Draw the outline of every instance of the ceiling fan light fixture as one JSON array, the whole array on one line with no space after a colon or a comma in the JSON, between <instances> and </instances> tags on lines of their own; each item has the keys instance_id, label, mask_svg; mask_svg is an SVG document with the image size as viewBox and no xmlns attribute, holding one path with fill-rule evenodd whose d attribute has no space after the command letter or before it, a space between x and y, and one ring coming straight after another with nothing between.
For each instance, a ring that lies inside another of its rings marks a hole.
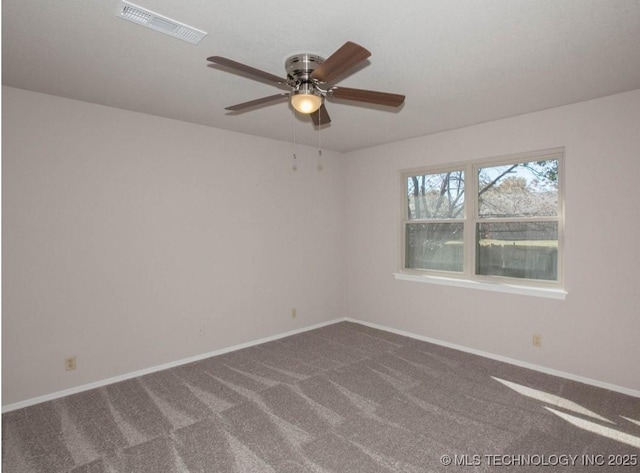
<instances>
[{"instance_id":1,"label":"ceiling fan light fixture","mask_svg":"<svg viewBox=\"0 0 640 473\"><path fill-rule=\"evenodd\" d=\"M302 114L309 115L315 127L319 127L332 123L324 103L325 97L397 107L401 106L405 99L404 95L361 89L323 85L332 83L336 78L360 64L370 56L370 52L358 44L348 41L325 60L317 55L302 53L291 56L285 60L286 80L272 74L221 56L211 56L206 59L215 64L257 80L270 82L278 86L290 87L290 92L277 94L224 108L233 112L246 110L258 106L265 106L289 98L293 109Z\"/></svg>"},{"instance_id":2,"label":"ceiling fan light fixture","mask_svg":"<svg viewBox=\"0 0 640 473\"><path fill-rule=\"evenodd\" d=\"M312 92L305 92L295 91L291 98L291 103L295 110L303 114L311 114L318 110L322 104L322 97Z\"/></svg>"}]
</instances>

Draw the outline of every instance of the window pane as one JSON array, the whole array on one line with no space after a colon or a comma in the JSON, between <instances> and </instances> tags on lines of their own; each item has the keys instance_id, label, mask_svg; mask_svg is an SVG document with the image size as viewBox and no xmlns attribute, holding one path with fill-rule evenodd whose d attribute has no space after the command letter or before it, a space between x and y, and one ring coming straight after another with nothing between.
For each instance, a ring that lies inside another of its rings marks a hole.
<instances>
[{"instance_id":1,"label":"window pane","mask_svg":"<svg viewBox=\"0 0 640 473\"><path fill-rule=\"evenodd\" d=\"M406 268L463 272L463 223L455 223L419 223L406 225L406 259L405 264Z\"/></svg>"},{"instance_id":2,"label":"window pane","mask_svg":"<svg viewBox=\"0 0 640 473\"><path fill-rule=\"evenodd\" d=\"M557 280L558 234L558 222L518 222L516 223L478 223L477 228L477 246L476 255L477 263L476 274L543 280Z\"/></svg>"},{"instance_id":3,"label":"window pane","mask_svg":"<svg viewBox=\"0 0 640 473\"><path fill-rule=\"evenodd\" d=\"M445 173L411 176L407 178L408 206L408 220L423 219L435 219L462 218L464 207L464 171L453 171Z\"/></svg>"},{"instance_id":4,"label":"window pane","mask_svg":"<svg viewBox=\"0 0 640 473\"><path fill-rule=\"evenodd\" d=\"M558 160L548 160L546 161L536 161L491 167L479 168L478 173L478 215L482 218L549 216L558 216Z\"/></svg>"}]
</instances>

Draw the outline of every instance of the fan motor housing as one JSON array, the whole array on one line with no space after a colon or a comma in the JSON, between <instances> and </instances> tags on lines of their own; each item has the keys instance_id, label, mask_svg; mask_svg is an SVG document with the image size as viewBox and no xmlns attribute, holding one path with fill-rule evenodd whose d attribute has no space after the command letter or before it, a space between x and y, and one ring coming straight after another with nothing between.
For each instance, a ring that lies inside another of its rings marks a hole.
<instances>
[{"instance_id":1,"label":"fan motor housing","mask_svg":"<svg viewBox=\"0 0 640 473\"><path fill-rule=\"evenodd\" d=\"M318 66L324 62L324 58L317 55L302 53L304 54L299 54L289 57L285 62L285 67L288 79L296 83L306 82L311 81L310 75Z\"/></svg>"}]
</instances>

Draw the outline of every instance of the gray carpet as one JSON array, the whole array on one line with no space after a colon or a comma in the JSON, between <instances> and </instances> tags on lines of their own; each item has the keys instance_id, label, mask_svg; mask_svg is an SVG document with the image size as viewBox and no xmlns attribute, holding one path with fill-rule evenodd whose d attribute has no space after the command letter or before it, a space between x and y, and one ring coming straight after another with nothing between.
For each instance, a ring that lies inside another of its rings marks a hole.
<instances>
[{"instance_id":1,"label":"gray carpet","mask_svg":"<svg viewBox=\"0 0 640 473\"><path fill-rule=\"evenodd\" d=\"M4 414L2 421L2 464L4 473L40 472L109 473L113 472L158 473L170 472L355 473L486 471L499 468L503 471L640 471L640 466L617 467L608 464L640 461L640 399L566 380L355 324L346 322ZM443 466L442 455L450 455L453 465Z\"/></svg>"}]
</instances>

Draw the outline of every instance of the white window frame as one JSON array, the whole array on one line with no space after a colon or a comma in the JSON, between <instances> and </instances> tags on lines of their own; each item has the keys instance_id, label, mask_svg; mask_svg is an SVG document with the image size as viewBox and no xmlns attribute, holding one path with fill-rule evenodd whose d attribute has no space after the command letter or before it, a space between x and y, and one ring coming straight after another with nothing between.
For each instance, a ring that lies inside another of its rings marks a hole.
<instances>
[{"instance_id":1,"label":"white window frame","mask_svg":"<svg viewBox=\"0 0 640 473\"><path fill-rule=\"evenodd\" d=\"M564 287L564 148L551 149L503 156L467 162L410 169L400 171L401 176L402 202L400 270L394 274L397 279L482 289L493 291L514 293L560 299L564 299L567 293ZM557 280L551 281L476 274L476 229L478 223L511 222L529 222L542 221L557 222L558 234ZM478 217L478 170L482 168L536 161L552 160L558 159L558 211L556 217L482 218ZM448 222L454 222L464 220L463 255L463 272L406 268L406 224ZM464 199L464 211L461 219L425 220L408 220L408 178L418 175L439 174L463 170L465 178Z\"/></svg>"}]
</instances>

